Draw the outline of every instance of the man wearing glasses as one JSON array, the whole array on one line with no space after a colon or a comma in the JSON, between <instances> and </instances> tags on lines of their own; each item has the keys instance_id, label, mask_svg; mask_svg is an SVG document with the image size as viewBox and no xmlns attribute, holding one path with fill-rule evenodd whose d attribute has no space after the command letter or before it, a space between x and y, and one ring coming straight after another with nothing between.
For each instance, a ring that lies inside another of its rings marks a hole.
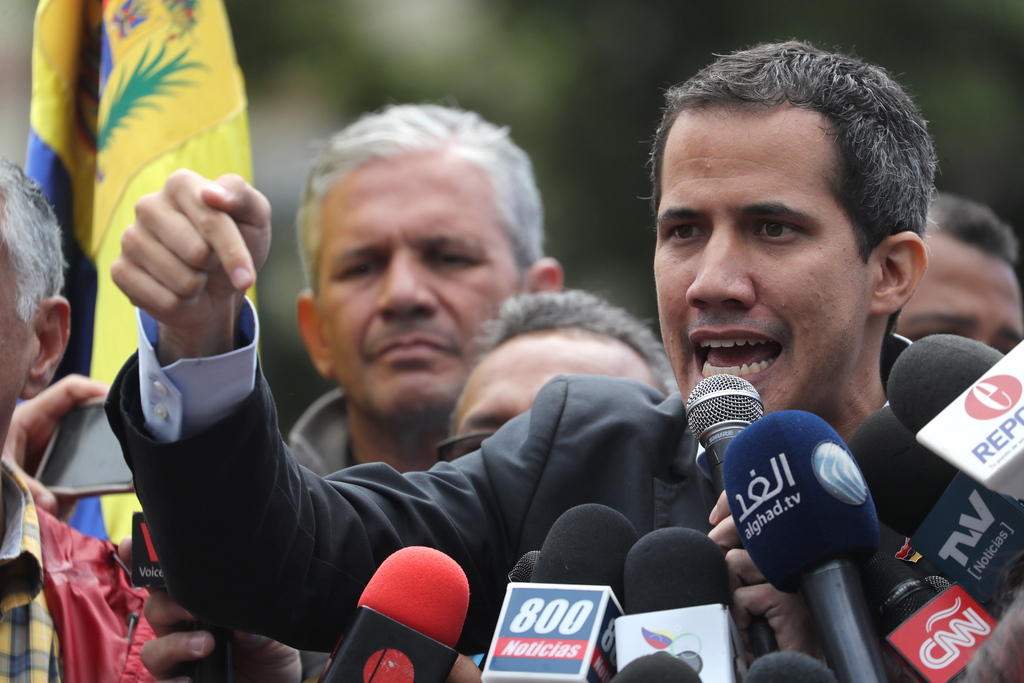
<instances>
[{"instance_id":1,"label":"man wearing glasses","mask_svg":"<svg viewBox=\"0 0 1024 683\"><path fill-rule=\"evenodd\" d=\"M438 444L438 460L450 461L478 449L483 441L513 417L529 410L540 388L556 375L580 374L624 377L648 384L666 395L675 390L675 382L660 343L643 323L626 311L593 294L580 290L519 295L506 301L496 319L487 323L480 345L480 358L470 373L451 419L451 437Z\"/></svg>"}]
</instances>

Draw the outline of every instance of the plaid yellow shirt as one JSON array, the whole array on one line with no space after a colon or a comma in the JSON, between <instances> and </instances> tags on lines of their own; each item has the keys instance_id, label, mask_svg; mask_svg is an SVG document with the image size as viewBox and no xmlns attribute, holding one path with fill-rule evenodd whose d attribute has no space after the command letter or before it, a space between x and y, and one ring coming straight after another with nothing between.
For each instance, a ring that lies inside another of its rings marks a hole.
<instances>
[{"instance_id":1,"label":"plaid yellow shirt","mask_svg":"<svg viewBox=\"0 0 1024 683\"><path fill-rule=\"evenodd\" d=\"M4 464L1 472L3 491L0 501L7 512L5 519L6 526L16 523L17 519L7 519L15 508L5 500L15 487L22 495L20 552L16 557L0 561L0 680L30 683L41 683L62 680L61 661L58 640L42 589L43 581L39 524L36 510L26 487ZM0 539L6 535L0 528Z\"/></svg>"}]
</instances>

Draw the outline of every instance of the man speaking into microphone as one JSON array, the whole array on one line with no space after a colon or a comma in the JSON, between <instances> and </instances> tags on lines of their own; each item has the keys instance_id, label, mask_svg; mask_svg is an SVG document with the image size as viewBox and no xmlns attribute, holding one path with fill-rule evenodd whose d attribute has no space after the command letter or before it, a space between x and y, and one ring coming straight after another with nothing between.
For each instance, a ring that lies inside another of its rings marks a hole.
<instances>
[{"instance_id":1,"label":"man speaking into microphone","mask_svg":"<svg viewBox=\"0 0 1024 683\"><path fill-rule=\"evenodd\" d=\"M112 392L108 412L132 466L172 594L196 615L306 648L330 648L377 563L400 546L425 545L445 551L466 570L472 598L460 648L481 651L497 616L506 574L519 556L540 546L552 522L566 509L585 502L600 502L621 511L641 534L674 524L706 530L715 496L695 465L696 441L688 434L681 396L665 399L637 382L593 377L557 377L540 392L530 413L511 421L474 453L421 473L400 474L382 463L357 466L323 479L297 466L278 436L272 395L258 370L238 378L242 396L209 415L185 411L179 439L159 439L161 417L140 400L140 382L154 382L171 362L202 363L212 377L222 354L254 354L255 339L238 325L252 316L241 294L254 280L270 239L269 208L261 194L235 177L212 181L178 173L128 231L147 246L121 255L113 277L132 301L158 321L159 342L126 364ZM676 379L685 396L705 376L725 372L742 376L756 387L768 411L793 408L815 412L848 439L862 419L885 403L880 364L893 318L912 293L927 263L921 234L933 186L935 155L925 122L908 96L884 71L852 58L793 42L760 46L719 58L691 79L669 90L652 154L656 240L654 266L662 334ZM783 648L801 645L799 627L777 596L759 591L753 613L766 612Z\"/></svg>"}]
</instances>

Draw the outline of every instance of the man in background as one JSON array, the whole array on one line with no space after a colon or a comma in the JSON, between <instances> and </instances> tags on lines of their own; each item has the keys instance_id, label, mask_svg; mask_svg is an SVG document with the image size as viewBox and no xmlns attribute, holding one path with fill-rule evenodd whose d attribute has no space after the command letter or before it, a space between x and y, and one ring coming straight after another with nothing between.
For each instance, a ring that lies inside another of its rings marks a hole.
<instances>
[{"instance_id":1,"label":"man in background","mask_svg":"<svg viewBox=\"0 0 1024 683\"><path fill-rule=\"evenodd\" d=\"M439 448L440 460L450 460L476 449L482 440L515 416L529 410L538 391L553 377L566 374L605 375L633 379L650 385L666 395L675 390L675 382L660 343L642 322L626 311L591 293L579 290L515 296L504 303L497 318L487 323L480 344L480 358L470 373L451 419L451 436Z\"/></svg>"},{"instance_id":2,"label":"man in background","mask_svg":"<svg viewBox=\"0 0 1024 683\"><path fill-rule=\"evenodd\" d=\"M530 160L502 129L473 113L434 105L402 105L367 114L332 137L314 162L305 187L297 221L301 253L308 286L298 298L298 324L311 360L319 373L339 386L315 402L296 423L289 439L299 462L324 475L358 462L383 461L402 471L426 469L435 462L434 445L446 435L449 417L475 355L473 343L482 322L494 316L503 300L516 293L560 289L563 274L556 260L543 257L543 211Z\"/></svg>"},{"instance_id":3,"label":"man in background","mask_svg":"<svg viewBox=\"0 0 1024 683\"><path fill-rule=\"evenodd\" d=\"M1011 227L999 219L989 207L966 198L947 193L940 193L929 209L930 226L925 241L929 249L929 265L917 289L899 317L897 332L913 340L932 334L944 333L964 336L987 344L1005 353L1018 344L1024 336L1020 285L1014 270L1018 259L1018 241Z\"/></svg>"}]
</instances>

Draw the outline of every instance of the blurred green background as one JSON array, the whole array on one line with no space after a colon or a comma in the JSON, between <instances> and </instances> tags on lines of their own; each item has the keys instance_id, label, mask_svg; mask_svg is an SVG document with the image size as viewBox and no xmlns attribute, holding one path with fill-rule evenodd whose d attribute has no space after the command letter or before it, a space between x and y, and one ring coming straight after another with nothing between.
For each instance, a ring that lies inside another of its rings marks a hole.
<instances>
[{"instance_id":1,"label":"blurred green background","mask_svg":"<svg viewBox=\"0 0 1024 683\"><path fill-rule=\"evenodd\" d=\"M264 335L263 359L287 428L309 401L329 386L311 370L294 324L294 299L302 284L294 242L293 219L299 189L315 143L365 110L393 102L424 101L459 104L511 129L514 139L532 155L546 206L549 253L565 263L568 285L596 290L655 323L656 310L650 262L653 249L646 158L664 87L684 79L719 54L764 41L797 38L845 51L887 68L909 90L930 123L940 156L939 188L986 202L1019 230L1024 226L1024 195L1018 170L1024 147L1024 0L940 0L796 2L660 2L516 0L225 0L249 94L256 182L274 204L275 243L259 284ZM0 0L0 153L23 162L28 110L32 0Z\"/></svg>"}]
</instances>

